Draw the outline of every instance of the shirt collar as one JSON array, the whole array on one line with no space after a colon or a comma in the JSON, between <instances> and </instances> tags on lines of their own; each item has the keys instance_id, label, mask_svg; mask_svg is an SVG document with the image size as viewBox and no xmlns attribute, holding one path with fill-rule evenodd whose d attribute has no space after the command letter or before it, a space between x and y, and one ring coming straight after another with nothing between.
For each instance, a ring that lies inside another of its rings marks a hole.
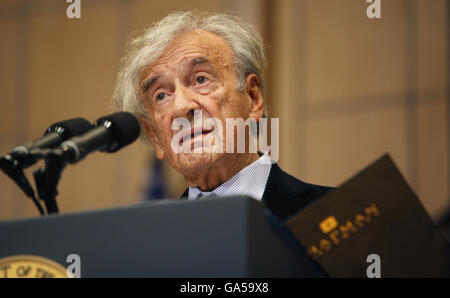
<instances>
[{"instance_id":1,"label":"shirt collar","mask_svg":"<svg viewBox=\"0 0 450 298\"><path fill-rule=\"evenodd\" d=\"M196 187L189 187L188 198L190 200L196 199L199 195L202 197L212 194L212 193L218 196L230 196L241 195L253 197L258 200L262 199L270 172L272 164L268 153L266 151L260 158L240 171L225 182L212 191L208 192L204 192Z\"/></svg>"}]
</instances>

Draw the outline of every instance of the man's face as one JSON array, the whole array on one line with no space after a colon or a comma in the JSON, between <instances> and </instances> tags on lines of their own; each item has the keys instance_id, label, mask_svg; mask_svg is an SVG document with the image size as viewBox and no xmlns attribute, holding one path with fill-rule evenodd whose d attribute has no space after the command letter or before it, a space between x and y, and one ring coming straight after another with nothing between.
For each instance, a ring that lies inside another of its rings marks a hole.
<instances>
[{"instance_id":1,"label":"man's face","mask_svg":"<svg viewBox=\"0 0 450 298\"><path fill-rule=\"evenodd\" d=\"M171 145L172 138L178 133L172 130L172 122L178 118L184 118L189 120L194 129L193 116L193 111L201 111L202 121L212 117L222 121L224 130L223 132L224 152L226 144L225 130L225 118L241 118L245 120L250 117L259 118L261 113L256 115L252 106L252 99L248 92L243 92L236 89L237 84L233 54L231 48L223 38L207 31L197 30L182 34L173 41L159 58L142 73L141 80L141 90L144 103L151 119L150 125L146 124L147 131L156 149L157 157L161 159L167 157L172 166L184 175L216 165L220 162L228 159L233 160L230 153L206 152L199 153L189 152L175 153ZM196 138L189 138L186 142L194 143Z\"/></svg>"}]
</instances>

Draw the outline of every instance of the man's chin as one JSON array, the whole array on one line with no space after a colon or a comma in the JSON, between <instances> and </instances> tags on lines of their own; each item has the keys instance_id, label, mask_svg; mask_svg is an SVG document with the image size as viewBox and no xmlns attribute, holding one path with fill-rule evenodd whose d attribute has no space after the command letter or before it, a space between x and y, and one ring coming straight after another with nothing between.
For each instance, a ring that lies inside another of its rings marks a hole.
<instances>
[{"instance_id":1,"label":"man's chin","mask_svg":"<svg viewBox=\"0 0 450 298\"><path fill-rule=\"evenodd\" d=\"M189 173L200 170L208 168L214 166L215 163L223 157L224 153L209 153L205 152L201 153L195 153L181 153L177 154L173 160L175 161L174 167L183 173Z\"/></svg>"}]
</instances>

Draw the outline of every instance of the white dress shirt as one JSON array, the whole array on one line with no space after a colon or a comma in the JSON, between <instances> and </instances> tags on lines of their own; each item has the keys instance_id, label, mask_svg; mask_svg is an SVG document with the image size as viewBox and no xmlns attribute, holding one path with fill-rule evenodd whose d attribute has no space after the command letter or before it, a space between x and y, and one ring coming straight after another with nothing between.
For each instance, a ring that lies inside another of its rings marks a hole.
<instances>
[{"instance_id":1,"label":"white dress shirt","mask_svg":"<svg viewBox=\"0 0 450 298\"><path fill-rule=\"evenodd\" d=\"M244 168L225 182L212 191L208 192L204 192L196 187L189 187L188 196L188 200L193 200L199 197L203 197L212 194L219 196L234 196L238 195L249 196L259 200L261 200L264 193L271 168L271 161L267 151L256 161Z\"/></svg>"}]
</instances>

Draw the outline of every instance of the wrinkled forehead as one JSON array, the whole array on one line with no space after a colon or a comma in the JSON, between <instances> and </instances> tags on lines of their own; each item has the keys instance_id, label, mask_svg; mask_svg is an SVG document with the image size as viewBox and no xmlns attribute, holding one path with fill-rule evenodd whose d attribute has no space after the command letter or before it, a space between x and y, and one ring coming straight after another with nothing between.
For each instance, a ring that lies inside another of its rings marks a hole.
<instances>
[{"instance_id":1,"label":"wrinkled forehead","mask_svg":"<svg viewBox=\"0 0 450 298\"><path fill-rule=\"evenodd\" d=\"M143 71L141 79L147 77L153 73L170 70L176 71L177 69L185 66L193 60L207 58L208 62L216 69L219 71L224 71L231 70L234 65L233 53L231 47L225 39L213 33L202 30L194 30L182 34L175 38L167 47L159 58L152 63Z\"/></svg>"}]
</instances>

